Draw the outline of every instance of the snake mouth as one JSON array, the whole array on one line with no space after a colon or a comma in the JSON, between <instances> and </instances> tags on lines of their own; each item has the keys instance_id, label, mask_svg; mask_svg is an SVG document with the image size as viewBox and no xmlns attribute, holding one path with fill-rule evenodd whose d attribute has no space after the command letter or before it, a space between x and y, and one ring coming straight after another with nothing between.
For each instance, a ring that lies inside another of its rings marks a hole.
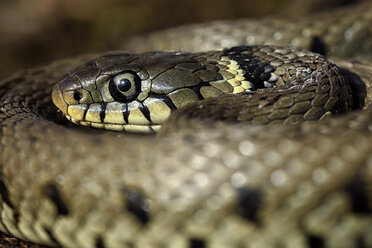
<instances>
[{"instance_id":1,"label":"snake mouth","mask_svg":"<svg viewBox=\"0 0 372 248\"><path fill-rule=\"evenodd\" d=\"M123 132L146 133L155 133L159 131L161 127L160 123L154 124L150 122L141 122L133 124L124 123L104 122L99 122L99 112L103 110L100 109L96 111L96 116L90 117L94 120L86 120L87 111L89 112L86 104L75 105L67 104L64 99L63 94L58 85L53 87L52 96L52 100L55 105L62 111L66 119L78 125L101 129L106 129L106 130ZM101 106L99 103L94 106ZM119 116L123 116L120 112ZM95 118L98 121L94 121Z\"/></svg>"},{"instance_id":2,"label":"snake mouth","mask_svg":"<svg viewBox=\"0 0 372 248\"><path fill-rule=\"evenodd\" d=\"M96 122L84 120L80 120L70 116L68 114L64 114L67 119L75 124L99 129L104 129L112 131L126 132L143 133L155 133L159 131L161 127L161 125L157 124L146 124L142 125L138 124L128 124L106 123Z\"/></svg>"}]
</instances>

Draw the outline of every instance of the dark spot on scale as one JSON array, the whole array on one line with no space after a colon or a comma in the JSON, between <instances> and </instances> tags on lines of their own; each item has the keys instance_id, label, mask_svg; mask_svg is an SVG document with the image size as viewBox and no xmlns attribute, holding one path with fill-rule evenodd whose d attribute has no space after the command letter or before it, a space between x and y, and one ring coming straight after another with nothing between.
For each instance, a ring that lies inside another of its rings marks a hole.
<instances>
[{"instance_id":1,"label":"dark spot on scale","mask_svg":"<svg viewBox=\"0 0 372 248\"><path fill-rule=\"evenodd\" d=\"M103 102L101 103L100 104L101 108L100 115L100 119L101 123L103 123L105 118L106 112L106 110L107 104Z\"/></svg>"},{"instance_id":2,"label":"dark spot on scale","mask_svg":"<svg viewBox=\"0 0 372 248\"><path fill-rule=\"evenodd\" d=\"M103 240L101 236L98 236L96 239L95 244L95 248L105 248L105 246Z\"/></svg>"},{"instance_id":3,"label":"dark spot on scale","mask_svg":"<svg viewBox=\"0 0 372 248\"><path fill-rule=\"evenodd\" d=\"M48 229L50 228L45 227L43 228L47 235L48 235L49 239L50 240L54 243L59 247L62 247L61 243L60 245L59 243L55 237L52 231L53 230Z\"/></svg>"},{"instance_id":4,"label":"dark spot on scale","mask_svg":"<svg viewBox=\"0 0 372 248\"><path fill-rule=\"evenodd\" d=\"M199 100L203 100L204 98L202 94L201 93L201 89L202 87L206 87L210 86L209 82L202 82L195 86L187 87L188 88L194 91L198 97Z\"/></svg>"},{"instance_id":5,"label":"dark spot on scale","mask_svg":"<svg viewBox=\"0 0 372 248\"><path fill-rule=\"evenodd\" d=\"M327 48L325 43L322 37L318 36L314 36L312 39L309 49L311 51L315 53L318 53L322 55L327 55Z\"/></svg>"},{"instance_id":6,"label":"dark spot on scale","mask_svg":"<svg viewBox=\"0 0 372 248\"><path fill-rule=\"evenodd\" d=\"M355 239L355 247L360 248L366 248L371 247L369 246L371 245L367 246L367 242L369 242L360 235L358 235Z\"/></svg>"},{"instance_id":7,"label":"dark spot on scale","mask_svg":"<svg viewBox=\"0 0 372 248\"><path fill-rule=\"evenodd\" d=\"M353 177L349 184L346 186L345 190L348 194L351 200L352 207L352 211L355 213L366 214L372 213L372 206L368 206L370 201L369 196L367 188L367 184L365 175L360 169Z\"/></svg>"},{"instance_id":8,"label":"dark spot on scale","mask_svg":"<svg viewBox=\"0 0 372 248\"><path fill-rule=\"evenodd\" d=\"M52 183L44 185L43 190L44 194L53 202L56 207L58 211L58 214L63 216L68 215L69 211L63 200L58 188L55 184Z\"/></svg>"},{"instance_id":9,"label":"dark spot on scale","mask_svg":"<svg viewBox=\"0 0 372 248\"><path fill-rule=\"evenodd\" d=\"M19 223L20 214L18 212L14 212L13 215L13 216L15 223Z\"/></svg>"},{"instance_id":10,"label":"dark spot on scale","mask_svg":"<svg viewBox=\"0 0 372 248\"><path fill-rule=\"evenodd\" d=\"M152 98L156 98L161 100L172 110L176 110L177 108L174 104L172 100L166 95L149 94Z\"/></svg>"},{"instance_id":11,"label":"dark spot on scale","mask_svg":"<svg viewBox=\"0 0 372 248\"><path fill-rule=\"evenodd\" d=\"M259 210L262 205L263 201L263 197L262 192L259 191L259 190L246 187L242 187L236 189L238 201L238 214L245 218L247 220L254 222L258 225L258 214Z\"/></svg>"},{"instance_id":12,"label":"dark spot on scale","mask_svg":"<svg viewBox=\"0 0 372 248\"><path fill-rule=\"evenodd\" d=\"M123 104L123 108L122 113L123 113L123 117L126 123L129 123L129 111L128 104Z\"/></svg>"},{"instance_id":13,"label":"dark spot on scale","mask_svg":"<svg viewBox=\"0 0 372 248\"><path fill-rule=\"evenodd\" d=\"M1 179L0 181L0 193L3 201L13 209L14 209L14 205L13 204L10 200L9 195L9 191L8 191L6 186L4 182ZM2 173L1 172L0 177L2 177Z\"/></svg>"},{"instance_id":14,"label":"dark spot on scale","mask_svg":"<svg viewBox=\"0 0 372 248\"><path fill-rule=\"evenodd\" d=\"M325 244L324 239L318 236L312 235L308 235L307 238L308 247L313 248L324 248L325 246Z\"/></svg>"},{"instance_id":15,"label":"dark spot on scale","mask_svg":"<svg viewBox=\"0 0 372 248\"><path fill-rule=\"evenodd\" d=\"M146 224L149 222L150 218L148 212L148 205L146 202L145 198L138 190L129 188L123 188L123 192L126 199L127 204L126 205L127 210L137 217L137 218L142 224Z\"/></svg>"},{"instance_id":16,"label":"dark spot on scale","mask_svg":"<svg viewBox=\"0 0 372 248\"><path fill-rule=\"evenodd\" d=\"M206 242L204 240L200 239L192 238L191 240L190 238L189 247L190 248L206 248Z\"/></svg>"},{"instance_id":17,"label":"dark spot on scale","mask_svg":"<svg viewBox=\"0 0 372 248\"><path fill-rule=\"evenodd\" d=\"M270 80L268 79L272 76L271 75L270 73L265 73L265 72L261 74L260 74L259 78L264 81Z\"/></svg>"},{"instance_id":18,"label":"dark spot on scale","mask_svg":"<svg viewBox=\"0 0 372 248\"><path fill-rule=\"evenodd\" d=\"M130 242L126 242L125 245L129 248L134 248L137 247L133 244L135 243Z\"/></svg>"},{"instance_id":19,"label":"dark spot on scale","mask_svg":"<svg viewBox=\"0 0 372 248\"><path fill-rule=\"evenodd\" d=\"M91 105L92 104L87 104L86 108L84 110L83 116L82 120L86 120L86 116Z\"/></svg>"},{"instance_id":20,"label":"dark spot on scale","mask_svg":"<svg viewBox=\"0 0 372 248\"><path fill-rule=\"evenodd\" d=\"M32 135L29 139L29 140L31 143L35 143L37 140L37 138L33 136Z\"/></svg>"},{"instance_id":21,"label":"dark spot on scale","mask_svg":"<svg viewBox=\"0 0 372 248\"><path fill-rule=\"evenodd\" d=\"M139 102L139 108L142 113L146 119L150 122L151 122L150 112L148 108L141 102Z\"/></svg>"},{"instance_id":22,"label":"dark spot on scale","mask_svg":"<svg viewBox=\"0 0 372 248\"><path fill-rule=\"evenodd\" d=\"M359 75L356 74L352 72L342 68L339 69L342 74L346 79L350 86L351 90L351 94L353 98L353 102L352 109L361 109L363 108L365 104L366 90L366 85L362 80Z\"/></svg>"}]
</instances>

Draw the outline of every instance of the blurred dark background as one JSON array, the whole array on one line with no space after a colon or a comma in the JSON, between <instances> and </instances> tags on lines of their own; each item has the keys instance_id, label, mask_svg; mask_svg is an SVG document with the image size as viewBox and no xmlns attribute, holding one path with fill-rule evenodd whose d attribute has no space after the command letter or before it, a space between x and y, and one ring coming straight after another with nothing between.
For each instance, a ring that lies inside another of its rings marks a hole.
<instances>
[{"instance_id":1,"label":"blurred dark background","mask_svg":"<svg viewBox=\"0 0 372 248\"><path fill-rule=\"evenodd\" d=\"M326 10L330 8L357 2L357 0L186 0L182 1L166 0L33 0L0 0L0 79L18 70L36 66L58 58L72 56L84 53L98 53L117 48L133 35L162 29L183 24L201 22L219 19L229 19L245 17L280 16L297 16Z\"/></svg>"}]
</instances>

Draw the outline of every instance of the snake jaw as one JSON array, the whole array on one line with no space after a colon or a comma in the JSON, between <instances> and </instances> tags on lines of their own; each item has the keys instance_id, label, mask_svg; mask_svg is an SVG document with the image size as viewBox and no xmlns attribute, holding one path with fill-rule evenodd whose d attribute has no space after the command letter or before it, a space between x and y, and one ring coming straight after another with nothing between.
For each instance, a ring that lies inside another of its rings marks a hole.
<instances>
[{"instance_id":1,"label":"snake jaw","mask_svg":"<svg viewBox=\"0 0 372 248\"><path fill-rule=\"evenodd\" d=\"M161 125L156 124L148 125L137 125L127 124L105 123L95 122L83 120L80 120L72 117L67 114L65 114L65 116L68 120L77 125L95 128L99 129L103 129L111 131L127 132L140 133L154 133L158 132L161 128Z\"/></svg>"}]
</instances>

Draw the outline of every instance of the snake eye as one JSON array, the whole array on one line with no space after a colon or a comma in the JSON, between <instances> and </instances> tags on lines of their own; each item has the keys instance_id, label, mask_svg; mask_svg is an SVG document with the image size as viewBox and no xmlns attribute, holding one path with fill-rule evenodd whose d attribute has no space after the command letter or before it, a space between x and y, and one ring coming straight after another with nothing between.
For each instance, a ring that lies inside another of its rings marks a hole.
<instances>
[{"instance_id":1,"label":"snake eye","mask_svg":"<svg viewBox=\"0 0 372 248\"><path fill-rule=\"evenodd\" d=\"M109 83L109 89L110 93L115 100L122 102L128 102L133 100L137 97L140 92L141 86L141 80L137 74L131 71L125 71L116 75L112 78L111 79Z\"/></svg>"}]
</instances>

